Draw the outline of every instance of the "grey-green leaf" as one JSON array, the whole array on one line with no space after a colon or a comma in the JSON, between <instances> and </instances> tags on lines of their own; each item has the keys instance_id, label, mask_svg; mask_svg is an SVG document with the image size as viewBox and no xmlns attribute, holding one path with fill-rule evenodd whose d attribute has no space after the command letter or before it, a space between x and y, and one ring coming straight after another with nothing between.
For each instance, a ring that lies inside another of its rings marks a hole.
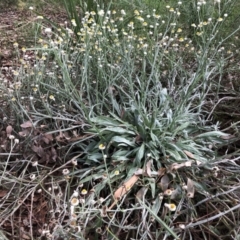
<instances>
[{"instance_id":1,"label":"grey-green leaf","mask_svg":"<svg viewBox=\"0 0 240 240\"><path fill-rule=\"evenodd\" d=\"M134 142L127 139L123 137L119 136L115 136L110 140L113 142L118 143L124 145L128 145L134 147L135 147L135 143Z\"/></svg>"},{"instance_id":2,"label":"grey-green leaf","mask_svg":"<svg viewBox=\"0 0 240 240\"><path fill-rule=\"evenodd\" d=\"M141 161L144 156L145 150L145 145L144 142L138 150L136 156L135 161L139 167L140 165L141 167Z\"/></svg>"}]
</instances>

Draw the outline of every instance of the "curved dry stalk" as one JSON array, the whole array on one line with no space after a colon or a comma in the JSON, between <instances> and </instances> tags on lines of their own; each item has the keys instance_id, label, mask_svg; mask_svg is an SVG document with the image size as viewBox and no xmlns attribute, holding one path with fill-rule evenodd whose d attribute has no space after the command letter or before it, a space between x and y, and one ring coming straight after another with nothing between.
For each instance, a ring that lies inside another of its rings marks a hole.
<instances>
[{"instance_id":1,"label":"curved dry stalk","mask_svg":"<svg viewBox=\"0 0 240 240\"><path fill-rule=\"evenodd\" d=\"M198 226L205 223L209 222L218 218L225 215L230 212L239 208L240 210L240 204L237 205L231 208L230 209L223 212L220 212L220 213L216 215L200 221L194 223L190 223L184 227L186 228L184 229L194 228L192 227Z\"/></svg>"}]
</instances>

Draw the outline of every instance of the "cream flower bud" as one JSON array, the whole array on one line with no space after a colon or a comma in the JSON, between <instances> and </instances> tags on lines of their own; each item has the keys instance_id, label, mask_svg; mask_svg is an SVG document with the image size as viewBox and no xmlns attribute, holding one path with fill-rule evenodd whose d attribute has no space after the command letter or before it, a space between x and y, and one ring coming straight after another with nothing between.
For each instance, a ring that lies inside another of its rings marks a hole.
<instances>
[{"instance_id":1,"label":"cream flower bud","mask_svg":"<svg viewBox=\"0 0 240 240\"><path fill-rule=\"evenodd\" d=\"M171 211L175 211L176 209L176 205L172 203L170 204L165 203L164 206L166 207Z\"/></svg>"}]
</instances>

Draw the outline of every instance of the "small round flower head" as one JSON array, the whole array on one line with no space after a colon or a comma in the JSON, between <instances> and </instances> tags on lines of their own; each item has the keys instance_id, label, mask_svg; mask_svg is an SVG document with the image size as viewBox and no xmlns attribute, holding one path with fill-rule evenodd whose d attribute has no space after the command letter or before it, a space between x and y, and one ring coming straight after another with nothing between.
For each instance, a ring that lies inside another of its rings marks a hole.
<instances>
[{"instance_id":1,"label":"small round flower head","mask_svg":"<svg viewBox=\"0 0 240 240\"><path fill-rule=\"evenodd\" d=\"M34 86L32 90L35 92L33 93L36 93L38 89L35 87Z\"/></svg>"},{"instance_id":2,"label":"small round flower head","mask_svg":"<svg viewBox=\"0 0 240 240\"><path fill-rule=\"evenodd\" d=\"M77 233L81 232L81 227L80 226L76 226L74 230L75 230L75 233Z\"/></svg>"},{"instance_id":3,"label":"small round flower head","mask_svg":"<svg viewBox=\"0 0 240 240\"><path fill-rule=\"evenodd\" d=\"M101 197L98 199L98 203L101 204L105 201L105 199Z\"/></svg>"},{"instance_id":4,"label":"small round flower head","mask_svg":"<svg viewBox=\"0 0 240 240\"><path fill-rule=\"evenodd\" d=\"M63 195L62 191L61 191L57 194L57 195L60 199Z\"/></svg>"},{"instance_id":5,"label":"small round flower head","mask_svg":"<svg viewBox=\"0 0 240 240\"><path fill-rule=\"evenodd\" d=\"M14 135L10 135L7 137L11 140L15 139L15 136Z\"/></svg>"},{"instance_id":6,"label":"small round flower head","mask_svg":"<svg viewBox=\"0 0 240 240\"><path fill-rule=\"evenodd\" d=\"M67 169L63 169L62 173L64 174L62 175L67 175L71 172Z\"/></svg>"},{"instance_id":7,"label":"small round flower head","mask_svg":"<svg viewBox=\"0 0 240 240\"><path fill-rule=\"evenodd\" d=\"M50 234L50 231L48 230L42 230L41 233L43 236L46 236Z\"/></svg>"},{"instance_id":8,"label":"small round flower head","mask_svg":"<svg viewBox=\"0 0 240 240\"><path fill-rule=\"evenodd\" d=\"M79 194L78 190L74 190L74 193L73 191L72 197L78 197L79 195Z\"/></svg>"},{"instance_id":9,"label":"small round flower head","mask_svg":"<svg viewBox=\"0 0 240 240\"><path fill-rule=\"evenodd\" d=\"M75 19L72 19L71 22L74 27L76 27L77 26L76 21Z\"/></svg>"},{"instance_id":10,"label":"small round flower head","mask_svg":"<svg viewBox=\"0 0 240 240\"><path fill-rule=\"evenodd\" d=\"M164 206L166 207L171 211L175 211L176 209L176 205L172 203L170 204L165 203Z\"/></svg>"},{"instance_id":11,"label":"small round flower head","mask_svg":"<svg viewBox=\"0 0 240 240\"><path fill-rule=\"evenodd\" d=\"M187 185L184 183L183 182L182 188L183 190L187 190Z\"/></svg>"},{"instance_id":12,"label":"small round flower head","mask_svg":"<svg viewBox=\"0 0 240 240\"><path fill-rule=\"evenodd\" d=\"M96 233L101 234L102 233L102 229L99 227L97 228L96 229Z\"/></svg>"},{"instance_id":13,"label":"small round flower head","mask_svg":"<svg viewBox=\"0 0 240 240\"><path fill-rule=\"evenodd\" d=\"M55 97L52 95L50 95L49 98L50 99L54 101L55 101Z\"/></svg>"},{"instance_id":14,"label":"small round flower head","mask_svg":"<svg viewBox=\"0 0 240 240\"><path fill-rule=\"evenodd\" d=\"M38 161L34 161L33 163L32 161L32 166L35 167L38 165Z\"/></svg>"},{"instance_id":15,"label":"small round flower head","mask_svg":"<svg viewBox=\"0 0 240 240\"><path fill-rule=\"evenodd\" d=\"M126 15L125 9L124 11L122 8L121 13L122 15Z\"/></svg>"},{"instance_id":16,"label":"small round flower head","mask_svg":"<svg viewBox=\"0 0 240 240\"><path fill-rule=\"evenodd\" d=\"M216 166L212 168L213 171L218 172L220 169Z\"/></svg>"},{"instance_id":17,"label":"small round flower head","mask_svg":"<svg viewBox=\"0 0 240 240\"><path fill-rule=\"evenodd\" d=\"M179 224L179 228L184 229L185 229L186 226L183 224Z\"/></svg>"},{"instance_id":18,"label":"small round flower head","mask_svg":"<svg viewBox=\"0 0 240 240\"><path fill-rule=\"evenodd\" d=\"M164 195L169 196L171 196L173 191L171 189L167 189L164 191Z\"/></svg>"},{"instance_id":19,"label":"small round flower head","mask_svg":"<svg viewBox=\"0 0 240 240\"><path fill-rule=\"evenodd\" d=\"M14 139L14 143L17 144L19 143L19 139Z\"/></svg>"},{"instance_id":20,"label":"small round flower head","mask_svg":"<svg viewBox=\"0 0 240 240\"><path fill-rule=\"evenodd\" d=\"M42 191L42 189L38 189L37 192L37 193L41 193Z\"/></svg>"},{"instance_id":21,"label":"small round flower head","mask_svg":"<svg viewBox=\"0 0 240 240\"><path fill-rule=\"evenodd\" d=\"M119 175L119 170L116 170L114 173L114 175Z\"/></svg>"},{"instance_id":22,"label":"small round flower head","mask_svg":"<svg viewBox=\"0 0 240 240\"><path fill-rule=\"evenodd\" d=\"M36 176L35 174L31 174L30 177L31 180L33 180L37 177Z\"/></svg>"},{"instance_id":23,"label":"small round flower head","mask_svg":"<svg viewBox=\"0 0 240 240\"><path fill-rule=\"evenodd\" d=\"M44 32L48 34L50 34L52 32L51 28L45 28Z\"/></svg>"},{"instance_id":24,"label":"small round flower head","mask_svg":"<svg viewBox=\"0 0 240 240\"><path fill-rule=\"evenodd\" d=\"M99 16L104 16L104 10L99 10L98 13Z\"/></svg>"},{"instance_id":25,"label":"small round flower head","mask_svg":"<svg viewBox=\"0 0 240 240\"><path fill-rule=\"evenodd\" d=\"M163 193L159 193L158 196L160 200L163 200Z\"/></svg>"},{"instance_id":26,"label":"small round flower head","mask_svg":"<svg viewBox=\"0 0 240 240\"><path fill-rule=\"evenodd\" d=\"M105 145L104 144L100 144L99 147L100 150L104 150L105 149Z\"/></svg>"},{"instance_id":27,"label":"small round flower head","mask_svg":"<svg viewBox=\"0 0 240 240\"><path fill-rule=\"evenodd\" d=\"M86 195L87 194L87 190L86 189L82 189L81 193L82 195Z\"/></svg>"},{"instance_id":28,"label":"small round flower head","mask_svg":"<svg viewBox=\"0 0 240 240\"><path fill-rule=\"evenodd\" d=\"M71 219L70 220L70 224L69 222L70 227L75 228L76 226L76 220L77 219L73 218Z\"/></svg>"},{"instance_id":29,"label":"small round flower head","mask_svg":"<svg viewBox=\"0 0 240 240\"><path fill-rule=\"evenodd\" d=\"M74 197L73 197L70 202L72 206L78 206L79 205L79 201L78 198Z\"/></svg>"},{"instance_id":30,"label":"small round flower head","mask_svg":"<svg viewBox=\"0 0 240 240\"><path fill-rule=\"evenodd\" d=\"M77 166L78 164L77 160L75 159L74 159L71 161L74 166Z\"/></svg>"},{"instance_id":31,"label":"small round flower head","mask_svg":"<svg viewBox=\"0 0 240 240\"><path fill-rule=\"evenodd\" d=\"M138 10L135 10L134 13L135 15L139 16L140 14Z\"/></svg>"}]
</instances>

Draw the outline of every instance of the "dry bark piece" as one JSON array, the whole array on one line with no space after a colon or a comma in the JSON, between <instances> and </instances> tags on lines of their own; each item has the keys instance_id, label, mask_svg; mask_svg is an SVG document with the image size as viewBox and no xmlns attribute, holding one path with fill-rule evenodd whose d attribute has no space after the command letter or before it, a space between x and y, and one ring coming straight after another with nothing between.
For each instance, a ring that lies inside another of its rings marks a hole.
<instances>
[{"instance_id":1,"label":"dry bark piece","mask_svg":"<svg viewBox=\"0 0 240 240\"><path fill-rule=\"evenodd\" d=\"M12 126L9 125L9 127L8 125L6 129L7 137L11 135L13 129Z\"/></svg>"},{"instance_id":2,"label":"dry bark piece","mask_svg":"<svg viewBox=\"0 0 240 240\"><path fill-rule=\"evenodd\" d=\"M57 157L57 153L55 148L51 147L51 159L54 161L56 161Z\"/></svg>"},{"instance_id":3,"label":"dry bark piece","mask_svg":"<svg viewBox=\"0 0 240 240\"><path fill-rule=\"evenodd\" d=\"M152 160L151 160L147 162L145 170L147 176L151 177L152 173L151 172Z\"/></svg>"},{"instance_id":4,"label":"dry bark piece","mask_svg":"<svg viewBox=\"0 0 240 240\"><path fill-rule=\"evenodd\" d=\"M169 167L169 171L171 172L180 168L185 167L191 167L193 160L190 160L185 162L179 163L174 163Z\"/></svg>"},{"instance_id":5,"label":"dry bark piece","mask_svg":"<svg viewBox=\"0 0 240 240\"><path fill-rule=\"evenodd\" d=\"M21 238L26 240L30 240L32 238L30 236L24 233L22 233L21 236Z\"/></svg>"},{"instance_id":6,"label":"dry bark piece","mask_svg":"<svg viewBox=\"0 0 240 240\"><path fill-rule=\"evenodd\" d=\"M166 171L166 168L162 168L162 166L159 170L158 168L158 174L159 178L165 175Z\"/></svg>"},{"instance_id":7,"label":"dry bark piece","mask_svg":"<svg viewBox=\"0 0 240 240\"><path fill-rule=\"evenodd\" d=\"M184 164L186 163L179 163L181 164L175 163L174 163L170 166L169 170L171 171L176 170L186 165Z\"/></svg>"},{"instance_id":8,"label":"dry bark piece","mask_svg":"<svg viewBox=\"0 0 240 240\"><path fill-rule=\"evenodd\" d=\"M62 131L59 131L59 134L56 138L57 141L61 142L65 140L65 138Z\"/></svg>"},{"instance_id":9,"label":"dry bark piece","mask_svg":"<svg viewBox=\"0 0 240 240\"><path fill-rule=\"evenodd\" d=\"M113 208L121 198L122 197L131 189L138 180L140 176L134 175L129 179L120 187L116 190L113 197L114 197L114 201L110 207L107 209L109 210Z\"/></svg>"},{"instance_id":10,"label":"dry bark piece","mask_svg":"<svg viewBox=\"0 0 240 240\"><path fill-rule=\"evenodd\" d=\"M27 130L29 129L24 129L24 130L18 133L21 137L25 137L29 135L30 133L31 132Z\"/></svg>"},{"instance_id":11,"label":"dry bark piece","mask_svg":"<svg viewBox=\"0 0 240 240\"><path fill-rule=\"evenodd\" d=\"M188 198L194 198L195 189L194 186L194 182L190 179L188 177L187 184L187 194Z\"/></svg>"},{"instance_id":12,"label":"dry bark piece","mask_svg":"<svg viewBox=\"0 0 240 240\"><path fill-rule=\"evenodd\" d=\"M115 191L114 195L114 199L118 201L122 197L131 189L138 180L139 178L139 176L134 175L129 179L120 187Z\"/></svg>"},{"instance_id":13,"label":"dry bark piece","mask_svg":"<svg viewBox=\"0 0 240 240\"><path fill-rule=\"evenodd\" d=\"M1 198L8 194L8 191L5 190L1 190L0 193L0 198Z\"/></svg>"},{"instance_id":14,"label":"dry bark piece","mask_svg":"<svg viewBox=\"0 0 240 240\"><path fill-rule=\"evenodd\" d=\"M66 140L70 140L71 138L70 134L68 132L64 132L63 135Z\"/></svg>"},{"instance_id":15,"label":"dry bark piece","mask_svg":"<svg viewBox=\"0 0 240 240\"><path fill-rule=\"evenodd\" d=\"M190 152L186 150L183 151L189 158L194 159L195 159L194 155Z\"/></svg>"},{"instance_id":16,"label":"dry bark piece","mask_svg":"<svg viewBox=\"0 0 240 240\"><path fill-rule=\"evenodd\" d=\"M147 187L143 187L137 192L136 197L136 199L139 200L139 198L142 202L143 201L148 189Z\"/></svg>"},{"instance_id":17,"label":"dry bark piece","mask_svg":"<svg viewBox=\"0 0 240 240\"><path fill-rule=\"evenodd\" d=\"M28 122L25 122L19 126L23 127L21 128L28 128L33 127L33 125L31 121L26 121Z\"/></svg>"},{"instance_id":18,"label":"dry bark piece","mask_svg":"<svg viewBox=\"0 0 240 240\"><path fill-rule=\"evenodd\" d=\"M236 136L232 135L228 134L230 135L224 135L219 138L226 140L227 140L231 139L235 137Z\"/></svg>"},{"instance_id":19,"label":"dry bark piece","mask_svg":"<svg viewBox=\"0 0 240 240\"><path fill-rule=\"evenodd\" d=\"M46 155L44 149L40 146L33 145L32 148L33 151L40 157L44 157Z\"/></svg>"},{"instance_id":20,"label":"dry bark piece","mask_svg":"<svg viewBox=\"0 0 240 240\"><path fill-rule=\"evenodd\" d=\"M52 134L43 134L41 138L44 142L44 143L49 144L52 140L53 142L53 138Z\"/></svg>"},{"instance_id":21,"label":"dry bark piece","mask_svg":"<svg viewBox=\"0 0 240 240\"><path fill-rule=\"evenodd\" d=\"M139 169L133 174L138 175L143 175L144 172L143 169Z\"/></svg>"},{"instance_id":22,"label":"dry bark piece","mask_svg":"<svg viewBox=\"0 0 240 240\"><path fill-rule=\"evenodd\" d=\"M159 184L158 184L161 188L163 192L168 189L169 184L170 180L168 176L166 175L164 175L161 179Z\"/></svg>"}]
</instances>

